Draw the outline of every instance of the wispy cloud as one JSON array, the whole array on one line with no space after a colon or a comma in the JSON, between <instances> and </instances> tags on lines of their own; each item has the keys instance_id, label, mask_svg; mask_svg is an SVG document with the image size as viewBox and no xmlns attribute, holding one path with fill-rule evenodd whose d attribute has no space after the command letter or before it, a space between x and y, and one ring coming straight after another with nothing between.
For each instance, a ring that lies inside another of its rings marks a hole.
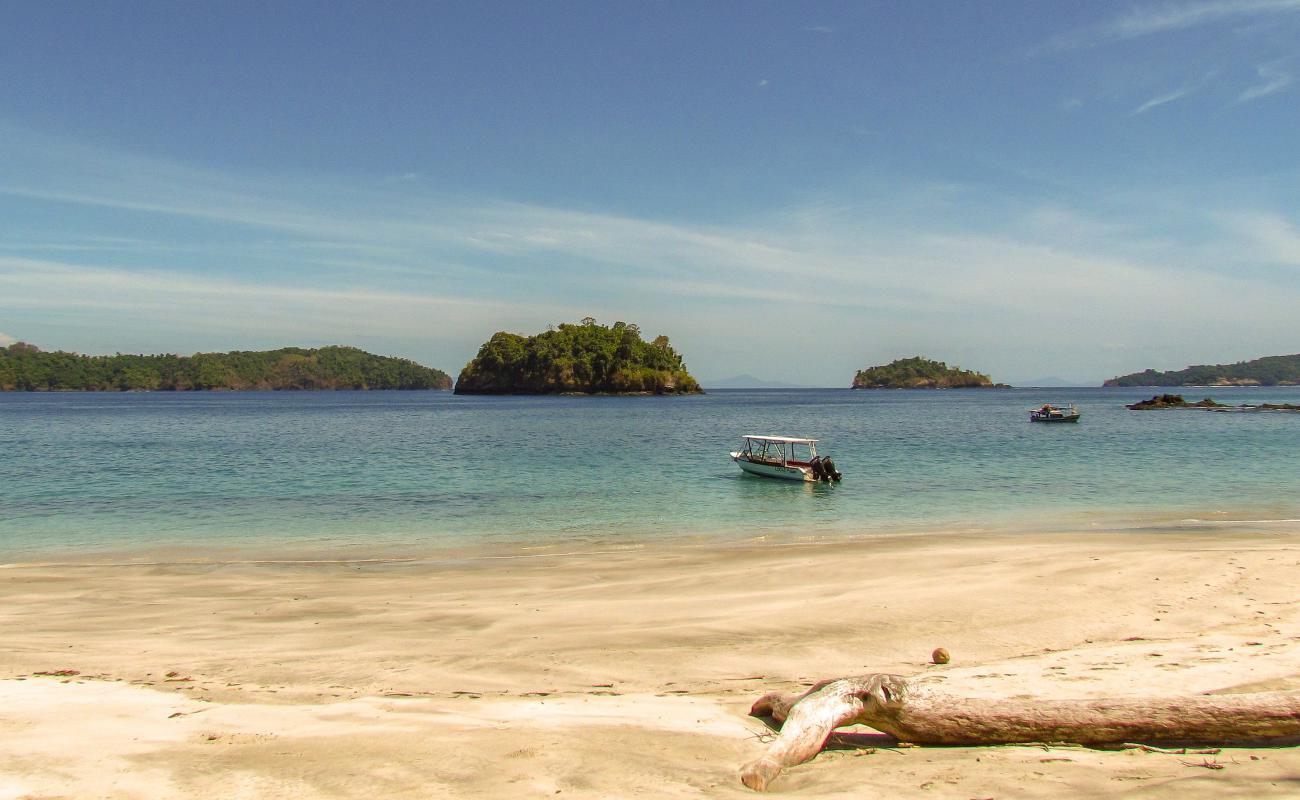
<instances>
[{"instance_id":1,"label":"wispy cloud","mask_svg":"<svg viewBox=\"0 0 1300 800\"><path fill-rule=\"evenodd\" d=\"M486 317L543 319L526 306L503 300L483 300L469 297L387 290L368 285L325 289L281 279L276 281L197 276L180 270L153 268L122 269L46 260L0 257L0 309L14 311L96 312L112 318L169 322L217 333L299 334L315 339L325 336L376 335L410 338L434 336L461 337L460 331L477 326Z\"/></svg>"},{"instance_id":2,"label":"wispy cloud","mask_svg":"<svg viewBox=\"0 0 1300 800\"><path fill-rule=\"evenodd\" d=\"M1300 0L1213 0L1209 2L1171 3L1138 7L1105 25L1101 30L1116 39L1130 39L1169 31L1185 29L1232 19L1300 12Z\"/></svg>"},{"instance_id":3,"label":"wispy cloud","mask_svg":"<svg viewBox=\"0 0 1300 800\"><path fill-rule=\"evenodd\" d=\"M41 320L77 318L87 328L150 340L162 330L194 347L376 340L445 368L464 362L493 330L528 332L591 313L602 319L624 318L670 334L686 351L720 352L730 331L747 331L744 348L770 361L805 362L804 344L753 327L757 318L788 319L846 332L825 343L824 361L864 359L864 348L923 348L961 341L990 353L1006 352L1005 330L1055 329L1084 343L1099 328L1128 341L1195 340L1197 319L1238 312L1260 331L1292 330L1297 289L1264 284L1219 270L1221 264L1191 249L1147 248L1127 226L1051 203L1032 208L964 184L889 187L889 219L839 194L725 223L648 218L492 200L440 196L418 182L373 189L357 178L254 178L101 151L75 159L76 149L27 143L26 154L49 165L14 177L18 157L0 150L0 192L67 203L70 218L115 208L114 220L138 217L147 239L117 230L101 250L42 251L0 239L0 320L39 339L53 328ZM1243 235L1275 261L1300 262L1300 243L1291 222L1259 215L1232 221L1234 235L1219 238L1235 246ZM1005 208L1005 225L976 234L959 221L936 222L936 209L961 210L966 197ZM761 369L761 363L704 363L701 373ZM94 245L93 231L74 228L66 243ZM184 238L197 227L207 232L205 243ZM46 230L28 243L60 243ZM179 217L186 233L174 234L167 223ZM1013 363L1015 371L1047 369L1027 363ZM1080 350L1079 363L1099 356Z\"/></svg>"},{"instance_id":4,"label":"wispy cloud","mask_svg":"<svg viewBox=\"0 0 1300 800\"><path fill-rule=\"evenodd\" d=\"M1156 95L1140 105L1130 114L1134 116L1145 113L1150 110L1185 98L1203 90L1214 83L1219 76L1218 70L1213 70L1206 73L1198 80L1193 83L1188 83L1177 89Z\"/></svg>"},{"instance_id":5,"label":"wispy cloud","mask_svg":"<svg viewBox=\"0 0 1300 800\"><path fill-rule=\"evenodd\" d=\"M1251 102L1283 90L1293 82L1294 77L1290 71L1283 69L1284 60L1267 64L1259 65L1256 70L1262 82L1243 91L1236 99L1237 104Z\"/></svg>"},{"instance_id":6,"label":"wispy cloud","mask_svg":"<svg viewBox=\"0 0 1300 800\"><path fill-rule=\"evenodd\" d=\"M1261 260L1300 268L1300 232L1295 224L1280 215L1273 213L1239 214L1224 215L1223 221L1226 226L1244 239L1246 244Z\"/></svg>"},{"instance_id":7,"label":"wispy cloud","mask_svg":"<svg viewBox=\"0 0 1300 800\"><path fill-rule=\"evenodd\" d=\"M1185 87L1156 96L1147 101L1135 109L1131 115L1137 115L1142 114L1154 108L1174 102L1183 98L1191 94L1195 91L1195 87Z\"/></svg>"},{"instance_id":8,"label":"wispy cloud","mask_svg":"<svg viewBox=\"0 0 1300 800\"><path fill-rule=\"evenodd\" d=\"M1136 7L1124 14L1097 25L1066 33L1056 37L1037 49L1038 53L1086 48L1228 21L1300 13L1300 0L1211 0L1207 2L1190 2L1151 4Z\"/></svg>"}]
</instances>

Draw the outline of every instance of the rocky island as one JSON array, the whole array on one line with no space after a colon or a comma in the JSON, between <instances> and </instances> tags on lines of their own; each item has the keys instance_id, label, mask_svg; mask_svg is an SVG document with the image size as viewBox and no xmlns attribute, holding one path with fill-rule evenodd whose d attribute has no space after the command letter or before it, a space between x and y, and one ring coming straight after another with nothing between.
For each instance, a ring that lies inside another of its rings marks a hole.
<instances>
[{"instance_id":1,"label":"rocky island","mask_svg":"<svg viewBox=\"0 0 1300 800\"><path fill-rule=\"evenodd\" d=\"M643 341L638 326L619 321L612 326L599 325L591 316L576 324L566 323L538 335L526 336L502 331L494 334L460 373L455 388L456 394L675 394L702 393L699 383L686 370L681 356L675 352L666 336L659 336L650 342Z\"/></svg>"},{"instance_id":2,"label":"rocky island","mask_svg":"<svg viewBox=\"0 0 1300 800\"><path fill-rule=\"evenodd\" d=\"M1170 394L1163 394L1125 406L1131 410L1180 409L1193 409L1226 412L1276 411L1289 412L1300 412L1300 405L1288 404L1245 404L1234 406L1220 403L1208 397L1196 402L1189 402L1180 395Z\"/></svg>"},{"instance_id":3,"label":"rocky island","mask_svg":"<svg viewBox=\"0 0 1300 800\"><path fill-rule=\"evenodd\" d=\"M1188 367L1182 370L1162 372L1151 369L1109 379L1102 384L1108 387L1159 386L1300 386L1300 354L1294 355L1272 356L1226 365L1198 365Z\"/></svg>"},{"instance_id":4,"label":"rocky island","mask_svg":"<svg viewBox=\"0 0 1300 800\"><path fill-rule=\"evenodd\" d=\"M353 347L335 346L312 349L290 347L269 351L240 351L179 356L174 354L93 356L61 351L47 352L24 342L0 348L0 391L165 391L226 390L451 389L450 375L405 359L374 355Z\"/></svg>"},{"instance_id":5,"label":"rocky island","mask_svg":"<svg viewBox=\"0 0 1300 800\"><path fill-rule=\"evenodd\" d=\"M857 372L852 383L851 389L933 389L956 388L1010 388L1005 384L994 383L987 375L954 367L950 368L943 362L918 357L898 359L886 365L870 367Z\"/></svg>"}]
</instances>

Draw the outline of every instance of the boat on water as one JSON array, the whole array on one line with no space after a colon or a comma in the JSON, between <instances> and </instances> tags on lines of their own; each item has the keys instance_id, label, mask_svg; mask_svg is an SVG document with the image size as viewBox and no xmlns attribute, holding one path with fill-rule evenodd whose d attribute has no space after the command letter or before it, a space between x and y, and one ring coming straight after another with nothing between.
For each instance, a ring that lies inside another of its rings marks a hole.
<instances>
[{"instance_id":1,"label":"boat on water","mask_svg":"<svg viewBox=\"0 0 1300 800\"><path fill-rule=\"evenodd\" d=\"M807 482L839 482L843 476L828 456L817 456L816 439L780 436L744 435L744 449L731 452L730 456L744 472L760 476Z\"/></svg>"},{"instance_id":2,"label":"boat on water","mask_svg":"<svg viewBox=\"0 0 1300 800\"><path fill-rule=\"evenodd\" d=\"M1028 419L1032 422L1055 423L1075 423L1080 419L1081 414L1073 404L1066 406L1054 406L1050 404L1045 404L1039 408L1030 410Z\"/></svg>"}]
</instances>

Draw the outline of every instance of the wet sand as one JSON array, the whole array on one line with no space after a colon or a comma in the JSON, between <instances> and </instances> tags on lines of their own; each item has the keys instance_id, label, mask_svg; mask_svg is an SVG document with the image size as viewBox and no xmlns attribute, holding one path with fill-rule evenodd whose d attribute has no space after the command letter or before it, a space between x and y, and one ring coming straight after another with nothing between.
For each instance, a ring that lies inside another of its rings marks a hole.
<instances>
[{"instance_id":1,"label":"wet sand","mask_svg":"<svg viewBox=\"0 0 1300 800\"><path fill-rule=\"evenodd\" d=\"M768 731L746 711L766 690L796 690L821 678L872 672L945 674L952 690L987 696L1086 697L1300 689L1300 532L1244 527L1228 530L1062 534L999 533L886 537L818 545L672 546L537 557L330 563L49 563L0 566L0 798L679 797L752 797L737 779L738 767L762 751ZM1020 746L977 748L834 749L783 776L771 789L779 795L847 798L1272 797L1300 797L1300 747L1234 748L1209 756ZM953 654L948 666L928 663L939 645Z\"/></svg>"}]
</instances>

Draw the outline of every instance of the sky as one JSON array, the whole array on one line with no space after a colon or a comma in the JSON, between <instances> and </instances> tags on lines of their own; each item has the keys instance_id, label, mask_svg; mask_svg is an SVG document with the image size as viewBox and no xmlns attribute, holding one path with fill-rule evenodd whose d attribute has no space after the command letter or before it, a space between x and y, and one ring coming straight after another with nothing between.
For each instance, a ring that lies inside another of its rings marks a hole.
<instances>
[{"instance_id":1,"label":"sky","mask_svg":"<svg viewBox=\"0 0 1300 800\"><path fill-rule=\"evenodd\" d=\"M648 337L665 333L703 382L743 373L808 386L847 386L858 369L918 354L1019 384L1053 376L1088 385L1123 373L1300 353L1300 0L1162 0L1158 2L522 2L18 2L0 10L0 340L93 354L218 351L349 344L457 373L497 329L529 334L585 317L636 322Z\"/></svg>"}]
</instances>

